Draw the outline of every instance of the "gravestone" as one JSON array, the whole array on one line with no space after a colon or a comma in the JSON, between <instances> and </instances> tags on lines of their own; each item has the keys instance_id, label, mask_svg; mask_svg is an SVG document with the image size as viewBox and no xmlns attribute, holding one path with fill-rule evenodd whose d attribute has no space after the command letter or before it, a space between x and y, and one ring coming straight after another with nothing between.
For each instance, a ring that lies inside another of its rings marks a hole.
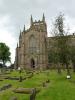
<instances>
[{"instance_id":1,"label":"gravestone","mask_svg":"<svg viewBox=\"0 0 75 100\"><path fill-rule=\"evenodd\" d=\"M32 94L30 96L30 100L35 100L36 94L36 89L33 89Z\"/></svg>"},{"instance_id":2,"label":"gravestone","mask_svg":"<svg viewBox=\"0 0 75 100\"><path fill-rule=\"evenodd\" d=\"M20 82L22 82L22 76L20 76L19 81Z\"/></svg>"},{"instance_id":3,"label":"gravestone","mask_svg":"<svg viewBox=\"0 0 75 100\"><path fill-rule=\"evenodd\" d=\"M45 86L46 88L46 83L45 82L42 83L44 88Z\"/></svg>"},{"instance_id":4,"label":"gravestone","mask_svg":"<svg viewBox=\"0 0 75 100\"><path fill-rule=\"evenodd\" d=\"M47 81L46 79L46 83L49 83L50 82L49 78Z\"/></svg>"},{"instance_id":5,"label":"gravestone","mask_svg":"<svg viewBox=\"0 0 75 100\"><path fill-rule=\"evenodd\" d=\"M0 88L0 91L5 90L11 87L13 85L9 84L5 84L4 86Z\"/></svg>"}]
</instances>

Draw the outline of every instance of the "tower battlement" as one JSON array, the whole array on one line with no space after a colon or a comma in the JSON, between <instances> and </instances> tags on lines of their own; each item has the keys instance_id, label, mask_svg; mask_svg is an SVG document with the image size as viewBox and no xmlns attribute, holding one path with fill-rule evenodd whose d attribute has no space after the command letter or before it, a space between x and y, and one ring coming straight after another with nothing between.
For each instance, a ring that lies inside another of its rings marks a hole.
<instances>
[{"instance_id":1,"label":"tower battlement","mask_svg":"<svg viewBox=\"0 0 75 100\"><path fill-rule=\"evenodd\" d=\"M47 31L47 26L46 25L44 13L42 19L42 20L35 21L37 20L33 21L32 15L31 18L31 27L30 28L36 31L40 31L45 32Z\"/></svg>"}]
</instances>

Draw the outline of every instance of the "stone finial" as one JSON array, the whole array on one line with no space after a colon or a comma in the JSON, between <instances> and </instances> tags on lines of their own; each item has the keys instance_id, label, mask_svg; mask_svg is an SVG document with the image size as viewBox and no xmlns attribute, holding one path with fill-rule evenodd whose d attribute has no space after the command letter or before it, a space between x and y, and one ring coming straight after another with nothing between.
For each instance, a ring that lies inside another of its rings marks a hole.
<instances>
[{"instance_id":1,"label":"stone finial","mask_svg":"<svg viewBox=\"0 0 75 100\"><path fill-rule=\"evenodd\" d=\"M31 14L31 26L33 23L33 18Z\"/></svg>"},{"instance_id":2,"label":"stone finial","mask_svg":"<svg viewBox=\"0 0 75 100\"><path fill-rule=\"evenodd\" d=\"M45 22L45 16L43 12L43 16L42 21Z\"/></svg>"},{"instance_id":3,"label":"stone finial","mask_svg":"<svg viewBox=\"0 0 75 100\"><path fill-rule=\"evenodd\" d=\"M18 44L17 42L17 46L18 48Z\"/></svg>"},{"instance_id":4,"label":"stone finial","mask_svg":"<svg viewBox=\"0 0 75 100\"><path fill-rule=\"evenodd\" d=\"M23 30L25 33L25 24L24 26L24 30Z\"/></svg>"},{"instance_id":5,"label":"stone finial","mask_svg":"<svg viewBox=\"0 0 75 100\"><path fill-rule=\"evenodd\" d=\"M19 38L21 38L21 31L20 29L20 34Z\"/></svg>"}]
</instances>

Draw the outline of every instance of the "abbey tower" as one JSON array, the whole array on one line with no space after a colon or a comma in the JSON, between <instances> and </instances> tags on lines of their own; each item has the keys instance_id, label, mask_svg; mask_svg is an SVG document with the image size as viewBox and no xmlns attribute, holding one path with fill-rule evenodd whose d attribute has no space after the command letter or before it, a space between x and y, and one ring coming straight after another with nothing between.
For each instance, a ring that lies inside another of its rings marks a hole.
<instances>
[{"instance_id":1,"label":"abbey tower","mask_svg":"<svg viewBox=\"0 0 75 100\"><path fill-rule=\"evenodd\" d=\"M22 32L20 31L19 41L19 45L17 44L16 52L15 63L15 68L22 67L20 68L29 69L46 69L48 62L47 46L47 27L44 14L43 15L41 22L40 20L38 21L33 21L32 15L31 17L31 21L30 19L31 23L30 28L27 30L25 30L25 25L23 30Z\"/></svg>"}]
</instances>

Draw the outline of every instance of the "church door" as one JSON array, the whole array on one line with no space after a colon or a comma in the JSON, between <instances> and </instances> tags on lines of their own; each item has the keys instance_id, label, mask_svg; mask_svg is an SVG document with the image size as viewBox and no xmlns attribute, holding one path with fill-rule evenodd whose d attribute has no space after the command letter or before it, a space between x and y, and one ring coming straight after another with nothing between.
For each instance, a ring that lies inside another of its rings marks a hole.
<instances>
[{"instance_id":1,"label":"church door","mask_svg":"<svg viewBox=\"0 0 75 100\"><path fill-rule=\"evenodd\" d=\"M31 59L31 68L35 68L35 63L34 59Z\"/></svg>"}]
</instances>

